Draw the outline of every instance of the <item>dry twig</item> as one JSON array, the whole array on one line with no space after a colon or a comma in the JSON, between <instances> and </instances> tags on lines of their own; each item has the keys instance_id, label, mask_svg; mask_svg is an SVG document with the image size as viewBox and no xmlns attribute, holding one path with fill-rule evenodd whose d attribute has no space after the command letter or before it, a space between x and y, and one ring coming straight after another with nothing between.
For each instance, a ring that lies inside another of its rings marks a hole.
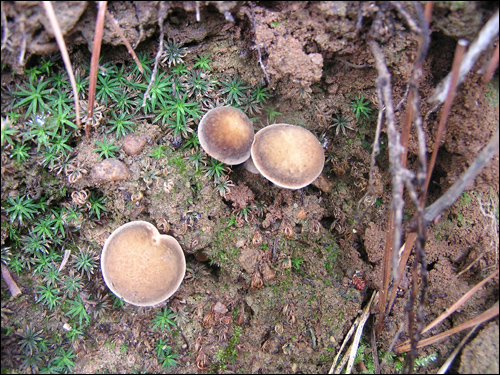
<instances>
[{"instance_id":1,"label":"dry twig","mask_svg":"<svg viewBox=\"0 0 500 375\"><path fill-rule=\"evenodd\" d=\"M77 87L76 82L71 63L67 49L62 32L56 17L54 10L50 1L44 1L42 3L49 19L59 48L69 77L73 92L75 105L76 118L78 129L81 129L80 112L79 100Z\"/></svg>"},{"instance_id":2,"label":"dry twig","mask_svg":"<svg viewBox=\"0 0 500 375\"><path fill-rule=\"evenodd\" d=\"M470 46L462 61L458 77L458 84L462 83L467 73L471 70L481 53L488 48L493 40L498 37L499 29L499 11L497 10L493 17L489 20L481 30L477 38ZM449 73L441 82L437 87L429 102L436 102L443 103L445 100L451 80L451 73Z\"/></svg>"},{"instance_id":3,"label":"dry twig","mask_svg":"<svg viewBox=\"0 0 500 375\"><path fill-rule=\"evenodd\" d=\"M361 315L357 317L351 328L346 336L342 345L334 360L328 374L340 374L346 362L348 362L345 374L350 374L352 369L364 326L370 314L371 308L378 303L379 292L373 292L373 293L369 302L365 307ZM339 358L342 353L343 349L351 337L354 332L356 330L355 336L352 343L347 351L350 353L349 356L345 355L340 363L335 367Z\"/></svg>"},{"instance_id":4,"label":"dry twig","mask_svg":"<svg viewBox=\"0 0 500 375\"><path fill-rule=\"evenodd\" d=\"M15 282L12 277L8 268L3 264L1 266L2 279L3 278L12 296L12 297L16 297L22 293L20 289Z\"/></svg>"},{"instance_id":5,"label":"dry twig","mask_svg":"<svg viewBox=\"0 0 500 375\"><path fill-rule=\"evenodd\" d=\"M493 318L499 314L499 305L496 301L495 305L486 311L472 319L458 326L436 335L426 339L419 341L417 345L417 349L424 347L431 344L434 344L454 334L466 329L473 327L477 325L485 322ZM401 344L395 348L396 353L402 353L406 352L411 349L409 344Z\"/></svg>"},{"instance_id":6,"label":"dry twig","mask_svg":"<svg viewBox=\"0 0 500 375\"><path fill-rule=\"evenodd\" d=\"M155 59L154 67L151 76L151 78L146 91L144 95L143 103L142 103L141 107L145 107L147 100L151 99L149 94L154 83L155 83L156 75L158 68L160 58L163 53L164 35L164 29L163 25L166 15L168 7L165 2L160 2L160 6L158 18L159 28L160 28L159 47Z\"/></svg>"},{"instance_id":7,"label":"dry twig","mask_svg":"<svg viewBox=\"0 0 500 375\"><path fill-rule=\"evenodd\" d=\"M96 24L91 62L89 82L89 92L88 97L87 120L85 128L85 133L86 137L89 137L90 127L93 121L93 113L95 98L98 68L99 59L103 34L105 13L107 5L107 1L98 1L98 12Z\"/></svg>"},{"instance_id":8,"label":"dry twig","mask_svg":"<svg viewBox=\"0 0 500 375\"><path fill-rule=\"evenodd\" d=\"M136 63L141 73L142 75L143 73L143 68L134 50L129 42L126 38L125 35L121 29L119 25L113 16L109 11L110 10L106 9L106 15L111 22L111 23L115 30L119 35L125 45L126 46L129 53L132 57Z\"/></svg>"}]
</instances>

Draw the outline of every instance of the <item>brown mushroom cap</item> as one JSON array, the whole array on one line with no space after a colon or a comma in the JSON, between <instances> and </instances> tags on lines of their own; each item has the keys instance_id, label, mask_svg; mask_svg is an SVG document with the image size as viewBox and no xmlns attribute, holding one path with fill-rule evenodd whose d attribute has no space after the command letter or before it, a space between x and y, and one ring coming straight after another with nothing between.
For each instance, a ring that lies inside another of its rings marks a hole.
<instances>
[{"instance_id":1,"label":"brown mushroom cap","mask_svg":"<svg viewBox=\"0 0 500 375\"><path fill-rule=\"evenodd\" d=\"M115 230L105 242L101 256L101 268L105 283L113 293L127 302L139 306L152 306L164 301L176 291L184 278L186 266L184 254L176 239L168 235L160 235L156 227L146 221L135 221L123 225Z\"/></svg>"},{"instance_id":2,"label":"brown mushroom cap","mask_svg":"<svg viewBox=\"0 0 500 375\"><path fill-rule=\"evenodd\" d=\"M273 124L262 129L255 134L255 138L251 150L252 161L261 174L276 185L280 187L291 189L298 189L308 185L312 182L319 176L323 169L325 158L323 149L317 138L308 130L298 126L286 124Z\"/></svg>"},{"instance_id":3,"label":"brown mushroom cap","mask_svg":"<svg viewBox=\"0 0 500 375\"><path fill-rule=\"evenodd\" d=\"M250 150L254 137L254 132L253 125L245 114L240 110L233 107L226 106L212 109L205 114L199 124L198 129L198 137L202 148L212 157L226 164L233 165L245 162L250 156Z\"/></svg>"}]
</instances>

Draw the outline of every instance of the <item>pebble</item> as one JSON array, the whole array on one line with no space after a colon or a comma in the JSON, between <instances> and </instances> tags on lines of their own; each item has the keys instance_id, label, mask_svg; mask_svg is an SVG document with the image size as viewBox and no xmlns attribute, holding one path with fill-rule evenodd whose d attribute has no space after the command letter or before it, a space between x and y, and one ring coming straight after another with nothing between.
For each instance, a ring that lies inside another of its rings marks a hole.
<instances>
[{"instance_id":1,"label":"pebble","mask_svg":"<svg viewBox=\"0 0 500 375\"><path fill-rule=\"evenodd\" d=\"M97 183L110 182L125 180L130 179L130 171L126 165L122 162L116 159L106 159L99 163L92 169L91 173L91 177L93 181Z\"/></svg>"},{"instance_id":2,"label":"pebble","mask_svg":"<svg viewBox=\"0 0 500 375\"><path fill-rule=\"evenodd\" d=\"M123 139L122 146L123 150L130 156L132 156L139 155L142 151L144 147L146 144L146 138L142 136L128 135Z\"/></svg>"},{"instance_id":3,"label":"pebble","mask_svg":"<svg viewBox=\"0 0 500 375\"><path fill-rule=\"evenodd\" d=\"M213 310L215 313L225 314L228 310L225 305L220 302L217 302L214 307Z\"/></svg>"}]
</instances>

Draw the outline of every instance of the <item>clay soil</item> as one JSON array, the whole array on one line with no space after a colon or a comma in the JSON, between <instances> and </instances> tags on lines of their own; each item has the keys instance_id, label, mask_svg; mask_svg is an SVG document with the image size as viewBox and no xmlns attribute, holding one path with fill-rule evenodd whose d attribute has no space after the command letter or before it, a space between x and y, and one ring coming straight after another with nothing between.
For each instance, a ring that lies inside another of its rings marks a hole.
<instances>
[{"instance_id":1,"label":"clay soil","mask_svg":"<svg viewBox=\"0 0 500 375\"><path fill-rule=\"evenodd\" d=\"M89 189L106 198L106 212L98 219L86 218L67 236L79 248L92 248L98 256L107 237L120 225L133 220L145 220L157 225L167 225L165 232L175 237L186 252L187 276L176 294L161 306L143 308L127 304L112 308L114 297L104 283L99 267L87 278L81 295L88 301L97 294L108 301L109 309L91 319L80 338L71 344L62 325L75 322L61 309L50 310L36 302L41 277L27 270L13 276L23 293L14 299L2 280L2 372L25 372L19 334L28 324L43 332L54 352L58 346L74 350L74 373L165 372L155 353L155 343L163 339L178 356L177 365L168 372L189 373L327 373L344 337L374 291L382 288L382 263L392 197L387 134L384 126L381 138L382 149L373 172L373 191L368 197L371 147L374 138L378 108L375 62L367 42L375 29L391 75L394 105L405 99L419 40L397 8L385 3L313 2L168 2L164 26L166 38L188 49L184 60L190 67L197 56L210 54L212 74L222 77L239 76L247 86L264 85L272 96L254 120L255 131L269 124L269 110L277 112L273 122L304 126L316 135L324 147L326 160L321 181L296 191L277 188L266 179L234 166L228 176L233 185L221 196L210 177L168 162L188 157L151 117L136 115L135 134L147 140L142 153L131 157L120 149L118 158L131 170L128 181L94 183L91 179L98 155L92 152L103 133L93 129L88 140L83 133L76 137L72 156L86 173L81 180L71 184L63 173L49 172L35 162L18 165L2 151L2 254L16 251L6 230L9 217L4 211L6 198L25 193L34 198L54 194L53 204L70 204L72 192ZM499 167L497 154L456 202L428 227L425 248L428 277L425 325L432 321L481 280L498 268ZM498 73L486 87L481 76L495 49L493 43L481 56L457 91L430 184L428 203L434 202L459 178L491 138L498 124ZM441 111L428 101L438 83L450 72L457 39L473 40L496 10L486 2L435 3L431 25L431 41L420 81L420 105L429 159ZM4 2L1 11L6 13L12 42L2 54L2 119L11 111L9 93L28 78L21 72L35 65L48 53L58 54L42 8L31 2ZM138 51L154 59L159 39L158 2L110 2L108 7ZM83 2L62 3L56 11L70 45L70 55L74 66L89 65L96 13L95 4ZM498 317L479 328L452 366L453 372L498 372ZM476 293L463 307L429 333L436 334L451 329L489 309L498 299L498 276ZM380 354L388 351L404 322L413 277L408 266L392 310L376 343ZM414 370L420 373L435 373L465 336L464 331L418 351L418 358L435 357ZM104 62L123 64L131 60L114 31L106 25L101 55ZM371 357L371 332L380 314L374 309L364 332L362 358L353 371L359 373L366 370ZM170 331L152 330L152 320L166 305L176 313L176 326ZM357 121L350 106L362 93L373 114L366 121ZM418 170L417 133L412 130L408 148L408 169ZM22 35L18 25L22 18L26 39L26 66L20 66L17 57ZM396 372L405 355L397 355L383 367L383 372ZM405 100L395 113L399 132L408 106ZM410 198L405 195L405 221L416 213ZM148 156L161 144L165 145L165 158L157 160ZM336 130L333 119L346 116L350 128ZM409 338L406 324L398 336L396 344ZM402 4L413 19L417 19L411 4ZM65 273L75 266L70 261ZM92 302L85 307L92 314Z\"/></svg>"}]
</instances>

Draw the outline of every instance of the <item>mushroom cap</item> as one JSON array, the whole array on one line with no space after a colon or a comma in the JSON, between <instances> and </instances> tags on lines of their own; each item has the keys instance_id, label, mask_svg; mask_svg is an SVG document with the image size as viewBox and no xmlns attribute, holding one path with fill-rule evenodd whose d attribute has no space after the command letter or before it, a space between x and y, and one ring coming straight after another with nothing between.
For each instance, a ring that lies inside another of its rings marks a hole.
<instances>
[{"instance_id":1,"label":"mushroom cap","mask_svg":"<svg viewBox=\"0 0 500 375\"><path fill-rule=\"evenodd\" d=\"M101 256L101 269L105 283L113 293L127 302L139 306L152 306L164 301L168 298L178 289L185 275L186 264L183 251L176 239L168 235L161 235L153 225L144 221L134 221L123 225L116 229L105 242Z\"/></svg>"},{"instance_id":2,"label":"mushroom cap","mask_svg":"<svg viewBox=\"0 0 500 375\"><path fill-rule=\"evenodd\" d=\"M212 157L226 164L233 165L239 164L245 162L250 156L250 151L254 136L254 131L253 126L246 114L236 108L228 106L213 108L205 114L199 124L198 129L198 137L202 148Z\"/></svg>"},{"instance_id":3,"label":"mushroom cap","mask_svg":"<svg viewBox=\"0 0 500 375\"><path fill-rule=\"evenodd\" d=\"M323 170L325 158L323 149L317 138L308 130L298 126L286 124L273 124L262 129L257 132L251 150L251 154L254 165L262 175L279 187L291 189L298 189L308 185L316 179Z\"/></svg>"}]
</instances>

